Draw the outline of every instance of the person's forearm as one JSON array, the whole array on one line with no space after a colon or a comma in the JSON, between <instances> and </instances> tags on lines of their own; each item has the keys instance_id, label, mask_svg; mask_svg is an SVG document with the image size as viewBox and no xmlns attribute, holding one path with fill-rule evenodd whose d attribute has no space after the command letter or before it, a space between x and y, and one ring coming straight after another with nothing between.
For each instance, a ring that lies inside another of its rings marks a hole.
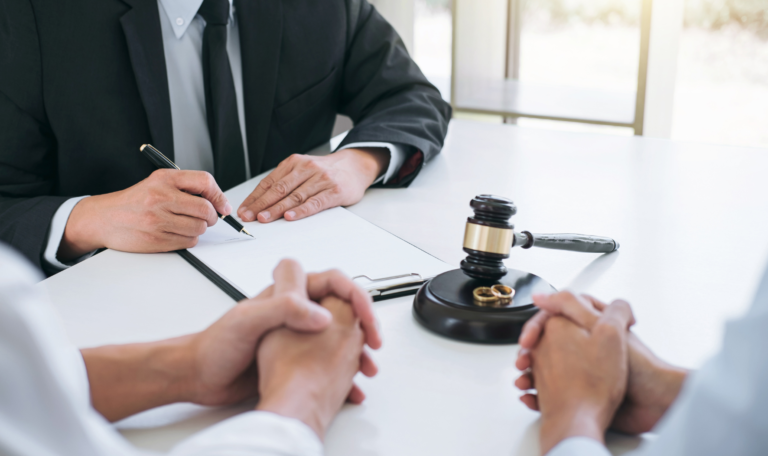
<instances>
[{"instance_id":1,"label":"person's forearm","mask_svg":"<svg viewBox=\"0 0 768 456\"><path fill-rule=\"evenodd\" d=\"M643 382L649 390L649 394L656 399L653 405L654 413L660 419L667 411L672 404L677 398L680 392L689 372L688 370L675 366L656 358L653 362L654 366L653 371L654 375L647 374L647 377L643 375L638 375L630 377L632 382ZM630 351L630 359L632 359L632 351Z\"/></svg>"},{"instance_id":2,"label":"person's forearm","mask_svg":"<svg viewBox=\"0 0 768 456\"><path fill-rule=\"evenodd\" d=\"M187 348L188 336L158 342L135 344L106 346L81 350L86 366L90 387L91 401L94 408L110 421L116 421L139 412L170 403L185 401L188 395L190 372L192 364Z\"/></svg>"},{"instance_id":3,"label":"person's forearm","mask_svg":"<svg viewBox=\"0 0 768 456\"><path fill-rule=\"evenodd\" d=\"M306 406L316 400L320 394L313 390L313 380L297 376L286 376L289 380L275 390L262 391L262 396L256 408L257 411L265 411L301 421L314 431L322 442L325 432L322 417L318 416L316 408Z\"/></svg>"},{"instance_id":4,"label":"person's forearm","mask_svg":"<svg viewBox=\"0 0 768 456\"><path fill-rule=\"evenodd\" d=\"M574 407L574 410L561 410L548 416L543 416L540 431L540 442L541 454L545 455L560 442L571 437L585 437L593 439L600 443L604 444L604 436L606 424L602 423L605 417L600 417L598 410L592 411L585 407Z\"/></svg>"},{"instance_id":5,"label":"person's forearm","mask_svg":"<svg viewBox=\"0 0 768 456\"><path fill-rule=\"evenodd\" d=\"M387 168L390 158L390 154L388 150L379 148L354 148L350 149L343 149L332 155L345 160L350 160L355 162L357 167L361 173L369 178L372 182L381 175L382 175Z\"/></svg>"}]
</instances>

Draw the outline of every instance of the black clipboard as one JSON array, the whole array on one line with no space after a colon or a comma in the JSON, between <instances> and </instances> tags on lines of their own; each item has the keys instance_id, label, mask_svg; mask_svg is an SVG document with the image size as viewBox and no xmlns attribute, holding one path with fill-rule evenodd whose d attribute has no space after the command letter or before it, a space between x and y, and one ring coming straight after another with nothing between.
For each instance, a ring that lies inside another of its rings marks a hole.
<instances>
[{"instance_id":1,"label":"black clipboard","mask_svg":"<svg viewBox=\"0 0 768 456\"><path fill-rule=\"evenodd\" d=\"M407 280L388 286L366 289L374 302L386 300L415 294L421 286L429 280L416 273L411 273L398 276L387 277L379 279L371 279L366 276L355 276L353 280L364 277L371 282L385 282L401 278L411 278ZM176 251L182 258L220 289L237 302L247 299L248 297L241 292L226 280L210 268L207 265L186 249Z\"/></svg>"}]
</instances>

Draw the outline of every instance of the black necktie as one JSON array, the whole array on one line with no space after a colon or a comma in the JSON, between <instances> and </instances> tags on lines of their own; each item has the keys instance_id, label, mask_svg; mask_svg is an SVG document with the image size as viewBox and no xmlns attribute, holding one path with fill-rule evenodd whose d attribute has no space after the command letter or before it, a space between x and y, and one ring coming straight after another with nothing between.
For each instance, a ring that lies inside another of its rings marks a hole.
<instances>
[{"instance_id":1,"label":"black necktie","mask_svg":"<svg viewBox=\"0 0 768 456\"><path fill-rule=\"evenodd\" d=\"M227 27L230 5L229 0L204 0L198 12L206 22L203 37L203 67L207 120L214 158L214 176L220 188L226 190L244 181L246 177L244 150L238 116L235 88L229 60L226 49L227 37Z\"/></svg>"}]
</instances>

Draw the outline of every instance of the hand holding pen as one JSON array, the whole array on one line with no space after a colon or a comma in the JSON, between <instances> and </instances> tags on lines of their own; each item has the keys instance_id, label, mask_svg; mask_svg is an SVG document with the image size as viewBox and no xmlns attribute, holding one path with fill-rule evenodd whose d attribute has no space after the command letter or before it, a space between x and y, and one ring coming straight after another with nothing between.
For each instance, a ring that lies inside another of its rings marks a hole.
<instances>
[{"instance_id":1,"label":"hand holding pen","mask_svg":"<svg viewBox=\"0 0 768 456\"><path fill-rule=\"evenodd\" d=\"M67 262L100 248L106 248L128 252L147 253L174 251L195 246L200 235L217 222L218 214L230 214L233 209L209 172L199 171L182 171L167 169L161 169L154 172L147 178L124 190L84 198L75 205L68 219L57 256L60 261Z\"/></svg>"},{"instance_id":2,"label":"hand holding pen","mask_svg":"<svg viewBox=\"0 0 768 456\"><path fill-rule=\"evenodd\" d=\"M151 145L147 144L143 144L140 149L151 162L160 169L173 169L180 170L180 168L157 149ZM217 211L217 216L236 230L252 237L252 236L235 218L230 215L231 211L231 206L227 203L228 208L227 215L223 215ZM217 189L219 187L213 182Z\"/></svg>"}]
</instances>

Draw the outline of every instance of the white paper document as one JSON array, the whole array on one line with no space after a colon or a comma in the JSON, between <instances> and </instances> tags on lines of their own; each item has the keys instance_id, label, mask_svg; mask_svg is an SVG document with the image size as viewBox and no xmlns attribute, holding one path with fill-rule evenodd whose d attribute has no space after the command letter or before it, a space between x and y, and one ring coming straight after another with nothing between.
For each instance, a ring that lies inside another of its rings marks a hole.
<instances>
[{"instance_id":1,"label":"white paper document","mask_svg":"<svg viewBox=\"0 0 768 456\"><path fill-rule=\"evenodd\" d=\"M342 208L335 208L299 221L288 222L282 219L268 224L255 222L243 224L254 237L239 234L221 220L200 237L198 245L188 250L237 288L249 296L254 296L273 282L272 271L282 258L291 258L297 260L307 272L318 272L330 269L338 269L349 277L364 275L374 279L412 273L416 273L425 278L434 276L451 268L451 266Z\"/></svg>"}]
</instances>

